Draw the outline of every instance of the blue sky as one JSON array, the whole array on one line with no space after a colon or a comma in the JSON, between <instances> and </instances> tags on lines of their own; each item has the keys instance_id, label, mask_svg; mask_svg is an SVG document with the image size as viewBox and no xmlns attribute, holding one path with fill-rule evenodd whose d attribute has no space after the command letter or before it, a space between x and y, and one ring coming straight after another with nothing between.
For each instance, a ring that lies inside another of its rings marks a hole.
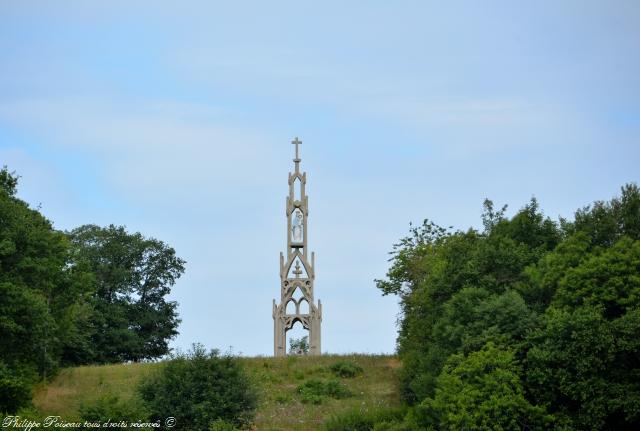
<instances>
[{"instance_id":1,"label":"blue sky","mask_svg":"<svg viewBox=\"0 0 640 431\"><path fill-rule=\"evenodd\" d=\"M385 276L390 246L424 218L463 229L479 226L482 201L486 197L515 211L535 195L549 217L570 216L577 207L614 196L625 182L639 181L640 143L640 3L636 1L342 2L70 2L0 1L0 162L22 175L19 197L36 206L60 229L71 229L85 223L120 224L171 244L188 265L171 296L180 303L181 333L172 346L185 348L195 341L249 355L272 353L271 299L279 296L278 253L286 247L284 206L295 135L301 138L302 168L308 172L309 247L316 252L316 296L324 302L323 352L393 352L398 308L394 298L380 296L372 280Z\"/></svg>"}]
</instances>

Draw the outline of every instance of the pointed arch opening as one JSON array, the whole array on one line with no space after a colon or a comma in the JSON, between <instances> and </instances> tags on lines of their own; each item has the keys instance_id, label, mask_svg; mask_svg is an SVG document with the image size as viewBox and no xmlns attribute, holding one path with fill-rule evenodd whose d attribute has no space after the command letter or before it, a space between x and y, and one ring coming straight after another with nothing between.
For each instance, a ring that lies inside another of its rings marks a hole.
<instances>
[{"instance_id":1,"label":"pointed arch opening","mask_svg":"<svg viewBox=\"0 0 640 431\"><path fill-rule=\"evenodd\" d=\"M300 300L304 298L304 294L300 287L298 285L292 293L291 297L297 302L299 303Z\"/></svg>"},{"instance_id":2,"label":"pointed arch opening","mask_svg":"<svg viewBox=\"0 0 640 431\"><path fill-rule=\"evenodd\" d=\"M287 302L285 312L288 315L293 315L297 314L296 311L296 301L295 301L292 299Z\"/></svg>"},{"instance_id":3,"label":"pointed arch opening","mask_svg":"<svg viewBox=\"0 0 640 431\"><path fill-rule=\"evenodd\" d=\"M306 299L305 300L304 298L299 301L299 313L302 314L310 314L310 309L309 304Z\"/></svg>"},{"instance_id":4,"label":"pointed arch opening","mask_svg":"<svg viewBox=\"0 0 640 431\"><path fill-rule=\"evenodd\" d=\"M302 183L299 177L295 177L293 184L294 198L294 200L299 201L303 200L302 199Z\"/></svg>"}]
</instances>

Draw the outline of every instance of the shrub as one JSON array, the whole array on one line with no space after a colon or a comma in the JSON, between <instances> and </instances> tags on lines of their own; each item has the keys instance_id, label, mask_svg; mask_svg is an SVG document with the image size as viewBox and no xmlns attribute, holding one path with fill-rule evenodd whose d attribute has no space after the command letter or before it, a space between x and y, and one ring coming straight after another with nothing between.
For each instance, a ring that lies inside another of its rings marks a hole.
<instances>
[{"instance_id":1,"label":"shrub","mask_svg":"<svg viewBox=\"0 0 640 431\"><path fill-rule=\"evenodd\" d=\"M322 404L325 399L326 398L322 395L315 394L311 392L303 392L301 395L301 402L305 404L312 404L317 405Z\"/></svg>"},{"instance_id":2,"label":"shrub","mask_svg":"<svg viewBox=\"0 0 640 431\"><path fill-rule=\"evenodd\" d=\"M202 345L195 344L191 352L175 356L157 373L150 376L142 381L139 390L153 420L162 420L170 416L175 418L175 430L205 430L210 428L218 418L235 426L245 425L252 419L257 402L256 393L236 358L228 356L220 356L217 350L207 353Z\"/></svg>"},{"instance_id":3,"label":"shrub","mask_svg":"<svg viewBox=\"0 0 640 431\"><path fill-rule=\"evenodd\" d=\"M315 379L310 379L297 387L297 391L301 396L301 400L303 403L314 404L321 404L326 394L325 393L324 383L322 381Z\"/></svg>"},{"instance_id":4,"label":"shrub","mask_svg":"<svg viewBox=\"0 0 640 431\"><path fill-rule=\"evenodd\" d=\"M330 380L325 383L324 387L326 395L336 399L341 399L350 397L352 394L343 384L336 380Z\"/></svg>"},{"instance_id":5,"label":"shrub","mask_svg":"<svg viewBox=\"0 0 640 431\"><path fill-rule=\"evenodd\" d=\"M137 422L137 421L146 422L149 416L149 412L144 407L138 399L130 400L122 400L116 395L102 397L91 403L82 404L79 410L79 414L82 420L93 422L104 422L108 420L112 422L118 421Z\"/></svg>"},{"instance_id":6,"label":"shrub","mask_svg":"<svg viewBox=\"0 0 640 431\"><path fill-rule=\"evenodd\" d=\"M276 395L275 400L276 403L281 404L288 404L290 403L292 398L291 397L289 394L285 393L281 393L281 394Z\"/></svg>"},{"instance_id":7,"label":"shrub","mask_svg":"<svg viewBox=\"0 0 640 431\"><path fill-rule=\"evenodd\" d=\"M386 421L380 422L375 424L372 431L423 431L424 429L419 427L413 423L409 422Z\"/></svg>"},{"instance_id":8,"label":"shrub","mask_svg":"<svg viewBox=\"0 0 640 431\"><path fill-rule=\"evenodd\" d=\"M359 374L363 373L363 369L358 365L352 362L348 361L340 361L333 364L330 368L332 372L336 375L340 377L352 378Z\"/></svg>"},{"instance_id":9,"label":"shrub","mask_svg":"<svg viewBox=\"0 0 640 431\"><path fill-rule=\"evenodd\" d=\"M7 367L4 362L0 361L0 413L4 413L13 414L21 408L29 405L31 401L31 385L26 378L18 375Z\"/></svg>"},{"instance_id":10,"label":"shrub","mask_svg":"<svg viewBox=\"0 0 640 431\"><path fill-rule=\"evenodd\" d=\"M343 413L331 416L324 424L325 431L364 431L383 430L403 430L409 428L405 428L400 424L405 414L405 410L400 408L378 408L371 410L363 410L357 409L349 410Z\"/></svg>"},{"instance_id":11,"label":"shrub","mask_svg":"<svg viewBox=\"0 0 640 431\"><path fill-rule=\"evenodd\" d=\"M237 429L234 425L228 422L221 419L216 419L211 425L209 429L209 431L236 431Z\"/></svg>"},{"instance_id":12,"label":"shrub","mask_svg":"<svg viewBox=\"0 0 640 431\"><path fill-rule=\"evenodd\" d=\"M326 382L316 379L310 379L297 387L297 391L301 396L302 403L321 404L326 397L338 399L346 398L352 396L352 394L343 384L336 380L330 380Z\"/></svg>"}]
</instances>

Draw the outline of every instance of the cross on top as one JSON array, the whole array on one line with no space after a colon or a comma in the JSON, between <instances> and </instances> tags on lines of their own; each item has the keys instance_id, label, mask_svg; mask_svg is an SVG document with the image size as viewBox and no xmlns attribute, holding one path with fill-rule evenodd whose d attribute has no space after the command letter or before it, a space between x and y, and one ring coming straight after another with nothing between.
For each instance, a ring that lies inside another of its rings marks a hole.
<instances>
[{"instance_id":1,"label":"cross on top","mask_svg":"<svg viewBox=\"0 0 640 431\"><path fill-rule=\"evenodd\" d=\"M299 137L294 137L296 138L291 142L294 146L295 144L295 157L294 161L300 161L299 156L299 145L303 143L297 138Z\"/></svg>"}]
</instances>

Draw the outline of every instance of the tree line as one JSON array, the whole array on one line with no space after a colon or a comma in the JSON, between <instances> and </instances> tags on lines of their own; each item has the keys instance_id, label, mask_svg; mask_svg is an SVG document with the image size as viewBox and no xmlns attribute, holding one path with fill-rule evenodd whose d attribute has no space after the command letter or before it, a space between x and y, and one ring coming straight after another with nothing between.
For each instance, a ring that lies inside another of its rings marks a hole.
<instances>
[{"instance_id":1,"label":"tree line","mask_svg":"<svg viewBox=\"0 0 640 431\"><path fill-rule=\"evenodd\" d=\"M67 232L56 230L42 214L17 197L18 176L4 168L0 173L0 412L12 413L31 401L31 387L38 381L51 375L60 367L87 364L99 364L148 360L161 357L169 352L168 342L177 334L179 322L176 302L166 299L172 287L184 271L185 261L176 256L175 250L163 242L137 233L129 233L124 227L112 225L105 227L87 224Z\"/></svg>"},{"instance_id":2,"label":"tree line","mask_svg":"<svg viewBox=\"0 0 640 431\"><path fill-rule=\"evenodd\" d=\"M409 408L401 421L374 425L376 430L585 430L640 430L640 189L631 183L621 188L621 195L577 210L573 220L561 219L557 222L545 217L534 198L511 218L505 216L506 207L496 209L491 201L485 200L482 230L453 231L428 221L410 230L410 234L394 246L386 279L375 281L384 295L398 295L401 306L397 347L403 366L401 376L402 395Z\"/></svg>"}]
</instances>

